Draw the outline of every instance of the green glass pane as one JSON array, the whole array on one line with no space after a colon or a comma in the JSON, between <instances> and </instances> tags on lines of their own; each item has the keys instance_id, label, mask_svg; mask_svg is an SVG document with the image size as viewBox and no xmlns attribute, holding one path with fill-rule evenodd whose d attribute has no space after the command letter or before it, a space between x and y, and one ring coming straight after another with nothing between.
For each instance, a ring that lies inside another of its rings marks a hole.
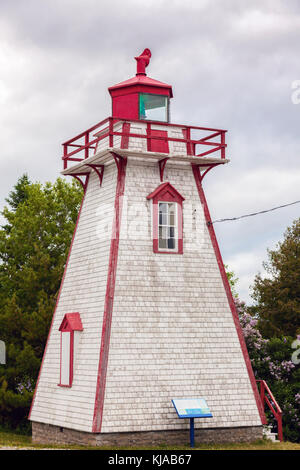
<instances>
[{"instance_id":1,"label":"green glass pane","mask_svg":"<svg viewBox=\"0 0 300 470\"><path fill-rule=\"evenodd\" d=\"M146 119L145 109L144 96L146 96L141 94L140 96L139 103L139 115L140 119Z\"/></svg>"},{"instance_id":2,"label":"green glass pane","mask_svg":"<svg viewBox=\"0 0 300 470\"><path fill-rule=\"evenodd\" d=\"M139 115L140 119L152 120L159 121L168 121L168 97L160 95L149 94L145 94L141 93L139 96Z\"/></svg>"}]
</instances>

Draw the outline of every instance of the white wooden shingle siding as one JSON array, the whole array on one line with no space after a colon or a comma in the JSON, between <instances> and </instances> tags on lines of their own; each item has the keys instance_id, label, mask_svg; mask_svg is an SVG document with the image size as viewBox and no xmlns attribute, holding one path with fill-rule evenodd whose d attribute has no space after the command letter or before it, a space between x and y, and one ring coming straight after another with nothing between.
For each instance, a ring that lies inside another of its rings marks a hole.
<instances>
[{"instance_id":1,"label":"white wooden shingle siding","mask_svg":"<svg viewBox=\"0 0 300 470\"><path fill-rule=\"evenodd\" d=\"M114 164L105 169L102 187L100 189L98 177L95 173L91 174L71 252L61 294L59 299L42 369L37 391L31 414L30 420L86 431L91 431L92 427L100 349L105 292L106 288L111 230L116 184L116 169ZM59 387L60 357L60 335L59 328L64 315L69 312L80 312L83 328L83 332L76 332L74 372L73 377L73 384L71 388Z\"/></svg>"},{"instance_id":2,"label":"white wooden shingle siding","mask_svg":"<svg viewBox=\"0 0 300 470\"><path fill-rule=\"evenodd\" d=\"M168 161L164 174L164 181L169 181L185 199L183 206L183 254L153 254L151 202L145 198L161 184L157 162L146 161L146 139L131 139L129 148L144 151L143 160L128 157L122 216L105 394L102 427L103 433L155 430L180 429L189 426L185 420L179 420L171 404L171 398L205 397L213 415L212 419L196 420L195 427L218 427L257 426L261 424L253 392L214 252L206 225L191 166ZM107 279L117 176L116 165L112 160L105 168L101 189L96 173L91 173L48 344L30 420L91 432L93 419L102 330L102 325ZM73 384L71 388L59 387L60 361L60 323L67 312L79 312L84 330L76 333ZM186 154L186 144L170 143L173 154ZM182 129L168 128L169 135L182 138ZM131 127L131 132L145 132L141 125Z\"/></svg>"},{"instance_id":3,"label":"white wooden shingle siding","mask_svg":"<svg viewBox=\"0 0 300 470\"><path fill-rule=\"evenodd\" d=\"M153 253L151 231L150 201L145 199L159 184L157 166L149 165L138 166L129 159L127 167L125 196L129 215L131 203L140 204L139 221L141 227L146 226L149 236L147 240L133 239L133 233L121 234L125 229L128 233L128 225L122 224L117 273L102 428L102 432L138 431L145 430L178 429L189 425L186 421L178 419L171 403L171 398L205 397L213 414L213 419L196 420L196 427L250 426L261 425L255 400L214 252L210 240L191 167L186 169L166 166L165 177L185 198L183 209L184 231L183 255ZM203 238L199 243L187 242L194 223L199 225L198 232Z\"/></svg>"}]
</instances>

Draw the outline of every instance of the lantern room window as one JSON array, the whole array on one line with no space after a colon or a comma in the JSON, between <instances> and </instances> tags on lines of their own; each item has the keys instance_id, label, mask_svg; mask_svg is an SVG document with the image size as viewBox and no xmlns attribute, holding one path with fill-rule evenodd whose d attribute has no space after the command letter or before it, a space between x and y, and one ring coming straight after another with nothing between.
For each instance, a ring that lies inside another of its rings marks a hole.
<instances>
[{"instance_id":1,"label":"lantern room window","mask_svg":"<svg viewBox=\"0 0 300 470\"><path fill-rule=\"evenodd\" d=\"M184 199L176 189L168 182L162 184L147 197L147 199L152 200L152 217L153 249L154 253L170 253L183 254L183 203Z\"/></svg>"},{"instance_id":2,"label":"lantern room window","mask_svg":"<svg viewBox=\"0 0 300 470\"><path fill-rule=\"evenodd\" d=\"M146 120L157 121L168 122L169 114L169 99L167 96L144 93L139 93L139 119Z\"/></svg>"},{"instance_id":3,"label":"lantern room window","mask_svg":"<svg viewBox=\"0 0 300 470\"><path fill-rule=\"evenodd\" d=\"M79 332L83 330L79 312L73 313L67 313L64 317L59 329L61 333L60 344L60 381L58 385L64 387L71 387L73 382L74 364L74 360L76 353L78 343L79 339Z\"/></svg>"}]
</instances>

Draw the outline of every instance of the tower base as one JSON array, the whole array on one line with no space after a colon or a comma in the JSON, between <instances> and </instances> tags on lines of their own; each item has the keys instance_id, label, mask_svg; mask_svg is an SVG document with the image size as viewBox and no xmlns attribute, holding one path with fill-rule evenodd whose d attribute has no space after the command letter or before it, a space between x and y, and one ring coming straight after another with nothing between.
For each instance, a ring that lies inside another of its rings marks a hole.
<instances>
[{"instance_id":1,"label":"tower base","mask_svg":"<svg viewBox=\"0 0 300 470\"><path fill-rule=\"evenodd\" d=\"M189 445L189 430L159 431L140 432L108 433L90 433L37 422L32 422L32 441L35 443L68 444L98 446L152 446L164 444L171 445ZM263 438L263 426L251 426L247 427L195 429L195 443L223 443L252 442Z\"/></svg>"}]
</instances>

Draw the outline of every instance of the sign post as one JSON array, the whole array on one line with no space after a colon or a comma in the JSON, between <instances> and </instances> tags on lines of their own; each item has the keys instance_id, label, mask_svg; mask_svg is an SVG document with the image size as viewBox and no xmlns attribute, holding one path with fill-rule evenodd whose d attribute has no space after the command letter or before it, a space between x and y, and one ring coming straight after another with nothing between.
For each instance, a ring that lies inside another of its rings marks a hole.
<instances>
[{"instance_id":1,"label":"sign post","mask_svg":"<svg viewBox=\"0 0 300 470\"><path fill-rule=\"evenodd\" d=\"M190 418L190 446L193 447L194 447L194 418Z\"/></svg>"},{"instance_id":2,"label":"sign post","mask_svg":"<svg viewBox=\"0 0 300 470\"><path fill-rule=\"evenodd\" d=\"M194 418L209 418L213 417L204 398L182 398L178 399L172 399L172 403L176 411L179 418L190 418L190 446L193 448L195 444L194 439Z\"/></svg>"}]
</instances>

